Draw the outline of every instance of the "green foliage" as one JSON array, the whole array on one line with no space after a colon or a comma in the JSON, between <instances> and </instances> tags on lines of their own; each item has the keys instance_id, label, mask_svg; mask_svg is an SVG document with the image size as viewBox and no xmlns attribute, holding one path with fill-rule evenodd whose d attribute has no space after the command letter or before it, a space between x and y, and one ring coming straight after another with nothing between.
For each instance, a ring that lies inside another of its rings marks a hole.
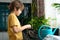
<instances>
[{"instance_id":1,"label":"green foliage","mask_svg":"<svg viewBox=\"0 0 60 40\"><path fill-rule=\"evenodd\" d=\"M52 6L56 8L60 8L60 3L53 3Z\"/></svg>"},{"instance_id":2,"label":"green foliage","mask_svg":"<svg viewBox=\"0 0 60 40\"><path fill-rule=\"evenodd\" d=\"M36 30L38 30L41 25L50 25L47 23L49 19L45 19L44 16L44 15L40 17L36 17L38 16L34 14L37 14L37 0L32 0L31 9L31 20L27 23L30 24L31 24L33 29Z\"/></svg>"},{"instance_id":3,"label":"green foliage","mask_svg":"<svg viewBox=\"0 0 60 40\"><path fill-rule=\"evenodd\" d=\"M31 19L32 20L27 23L31 24L34 30L38 30L41 25L49 25L48 22L49 19L44 19L44 16L40 17L41 18L37 17L34 17Z\"/></svg>"}]
</instances>

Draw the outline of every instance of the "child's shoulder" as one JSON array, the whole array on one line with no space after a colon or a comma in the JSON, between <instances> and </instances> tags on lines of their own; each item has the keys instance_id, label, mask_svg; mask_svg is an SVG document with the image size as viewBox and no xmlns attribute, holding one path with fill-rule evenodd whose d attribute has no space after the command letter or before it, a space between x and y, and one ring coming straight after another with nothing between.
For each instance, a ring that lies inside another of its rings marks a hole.
<instances>
[{"instance_id":1,"label":"child's shoulder","mask_svg":"<svg viewBox=\"0 0 60 40\"><path fill-rule=\"evenodd\" d=\"M15 18L17 17L13 14L9 14L8 18Z\"/></svg>"}]
</instances>

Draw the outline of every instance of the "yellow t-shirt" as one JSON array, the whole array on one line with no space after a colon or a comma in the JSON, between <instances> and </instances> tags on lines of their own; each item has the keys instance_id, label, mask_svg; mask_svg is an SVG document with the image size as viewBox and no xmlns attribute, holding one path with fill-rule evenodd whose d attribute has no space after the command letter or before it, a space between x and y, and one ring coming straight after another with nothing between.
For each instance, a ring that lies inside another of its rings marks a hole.
<instances>
[{"instance_id":1,"label":"yellow t-shirt","mask_svg":"<svg viewBox=\"0 0 60 40\"><path fill-rule=\"evenodd\" d=\"M23 37L22 32L15 33L12 29L12 27L16 25L16 27L20 28L21 26L19 21L15 14L11 13L8 17L8 30L9 40L23 40Z\"/></svg>"}]
</instances>

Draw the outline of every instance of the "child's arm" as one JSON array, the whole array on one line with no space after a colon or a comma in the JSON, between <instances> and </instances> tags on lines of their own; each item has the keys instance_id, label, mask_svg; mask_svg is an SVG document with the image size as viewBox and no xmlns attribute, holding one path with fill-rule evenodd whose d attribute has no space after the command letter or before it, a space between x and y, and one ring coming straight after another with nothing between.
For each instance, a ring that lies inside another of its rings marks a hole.
<instances>
[{"instance_id":1,"label":"child's arm","mask_svg":"<svg viewBox=\"0 0 60 40\"><path fill-rule=\"evenodd\" d=\"M12 28L14 32L17 32L15 33L20 32L26 29L30 29L31 27L31 25L26 25L24 26L19 28L15 26L12 27L14 28Z\"/></svg>"}]
</instances>

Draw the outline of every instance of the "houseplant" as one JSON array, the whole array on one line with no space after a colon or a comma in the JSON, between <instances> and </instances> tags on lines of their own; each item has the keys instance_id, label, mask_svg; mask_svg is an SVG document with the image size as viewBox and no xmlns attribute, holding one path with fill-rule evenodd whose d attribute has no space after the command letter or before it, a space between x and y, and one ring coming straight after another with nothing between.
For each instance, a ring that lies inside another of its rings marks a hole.
<instances>
[{"instance_id":1,"label":"houseplant","mask_svg":"<svg viewBox=\"0 0 60 40\"><path fill-rule=\"evenodd\" d=\"M60 3L53 3L52 6L56 8L60 8Z\"/></svg>"},{"instance_id":2,"label":"houseplant","mask_svg":"<svg viewBox=\"0 0 60 40\"><path fill-rule=\"evenodd\" d=\"M25 33L28 34L31 40L31 37L32 37L33 40L36 40L37 39L38 40L38 38L34 38L34 35L35 37L38 37L38 30L41 25L48 25L47 21L48 22L48 19L45 19L44 16L39 17L36 15L37 14L37 3L36 2L37 2L37 0L32 0L34 2L31 4L31 20L29 20L27 24L31 24L32 25L33 30L27 30L27 33ZM27 20L26 20L27 21ZM35 34L35 35L34 34ZM26 37L26 36L25 36ZM31 36L31 37L30 37ZM32 36L33 36L33 37ZM28 38L28 37L27 38Z\"/></svg>"},{"instance_id":3,"label":"houseplant","mask_svg":"<svg viewBox=\"0 0 60 40\"><path fill-rule=\"evenodd\" d=\"M38 30L41 25L47 24L48 19L46 19L45 20L44 15L40 17L39 17L35 14L37 14L37 0L32 0L31 9L31 20L27 23L30 24L31 24L34 30Z\"/></svg>"},{"instance_id":4,"label":"houseplant","mask_svg":"<svg viewBox=\"0 0 60 40\"><path fill-rule=\"evenodd\" d=\"M45 19L44 16L39 17L41 18L37 17L34 17L31 19L32 20L27 23L31 24L34 30L38 30L41 25L49 25L48 22L49 19Z\"/></svg>"},{"instance_id":5,"label":"houseplant","mask_svg":"<svg viewBox=\"0 0 60 40\"><path fill-rule=\"evenodd\" d=\"M52 8L53 6L60 15L60 3L53 3L52 6Z\"/></svg>"}]
</instances>

